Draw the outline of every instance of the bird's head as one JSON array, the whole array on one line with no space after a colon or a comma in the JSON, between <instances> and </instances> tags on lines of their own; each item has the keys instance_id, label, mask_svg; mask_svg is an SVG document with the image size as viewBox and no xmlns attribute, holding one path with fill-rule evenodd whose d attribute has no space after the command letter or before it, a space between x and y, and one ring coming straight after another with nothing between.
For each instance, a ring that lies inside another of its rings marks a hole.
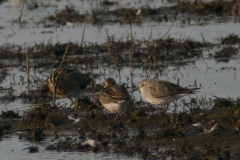
<instances>
[{"instance_id":1,"label":"bird's head","mask_svg":"<svg viewBox=\"0 0 240 160\"><path fill-rule=\"evenodd\" d=\"M114 85L115 83L116 85L116 81L112 78L109 78L105 80L105 87Z\"/></svg>"}]
</instances>

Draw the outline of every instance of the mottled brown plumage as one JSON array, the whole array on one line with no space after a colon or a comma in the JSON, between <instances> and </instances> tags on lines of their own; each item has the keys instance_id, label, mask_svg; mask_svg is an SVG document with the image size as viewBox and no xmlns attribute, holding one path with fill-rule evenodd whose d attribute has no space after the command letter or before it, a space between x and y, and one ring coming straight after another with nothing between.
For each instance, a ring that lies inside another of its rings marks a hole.
<instances>
[{"instance_id":1,"label":"mottled brown plumage","mask_svg":"<svg viewBox=\"0 0 240 160\"><path fill-rule=\"evenodd\" d=\"M66 98L70 98L72 100L71 98L78 98L79 96L82 92L91 82L92 81L89 75L83 74L78 71L78 70L67 68L62 68L58 69L52 73L48 81L48 85L52 93L53 92L54 94L54 88L56 85L56 96L59 97Z\"/></svg>"},{"instance_id":2,"label":"mottled brown plumage","mask_svg":"<svg viewBox=\"0 0 240 160\"><path fill-rule=\"evenodd\" d=\"M181 86L175 84L167 81L162 81L155 79L144 79L146 80L142 80L139 85L139 89L141 92L144 99L148 102L152 104L167 104L184 96L195 93L194 90L200 89L198 88L190 89L181 87Z\"/></svg>"},{"instance_id":3,"label":"mottled brown plumage","mask_svg":"<svg viewBox=\"0 0 240 160\"><path fill-rule=\"evenodd\" d=\"M128 105L131 100L131 97L128 91L124 86L125 85L118 85L114 79L112 78L108 78L105 82L105 86L100 93L100 101L105 108L111 112L121 112L126 110L126 106Z\"/></svg>"}]
</instances>

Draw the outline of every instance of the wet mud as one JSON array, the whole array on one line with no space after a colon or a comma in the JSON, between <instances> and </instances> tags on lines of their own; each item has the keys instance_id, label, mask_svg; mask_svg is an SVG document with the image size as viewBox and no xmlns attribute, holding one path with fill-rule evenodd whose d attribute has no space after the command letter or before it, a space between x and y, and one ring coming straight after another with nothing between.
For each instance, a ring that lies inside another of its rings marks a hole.
<instances>
[{"instance_id":1,"label":"wet mud","mask_svg":"<svg viewBox=\"0 0 240 160\"><path fill-rule=\"evenodd\" d=\"M58 67L66 50L66 47L69 46L67 52L67 56L63 64L63 67L69 66L71 64L75 65L84 64L92 68L99 64L116 65L121 66L128 65L128 67L131 62L134 66L139 64L136 62L147 63L152 63L155 61L163 61L188 60L192 58L202 58L202 51L217 46L208 42L202 42L194 41L189 38L181 39L176 39L168 37L164 38L154 39L150 41L144 40L137 40L133 39L125 41L120 40L116 40L113 38L109 38L108 42L104 44L90 44L86 46L82 46L81 44L72 42L64 44L59 44L61 43L42 45L44 44L36 44L35 46L28 48L25 52L18 49L14 49L4 46L0 47L0 58L5 59L18 60L20 65L24 61L26 61L26 53L29 53L29 58L30 58L37 62L32 67L36 68L47 67ZM9 64L3 64L1 65L10 66ZM33 59L40 59L41 59L40 63L39 61ZM44 61L44 59L48 59L48 61ZM236 53L239 50L235 49ZM21 46L16 46L17 48Z\"/></svg>"},{"instance_id":2,"label":"wet mud","mask_svg":"<svg viewBox=\"0 0 240 160\"><path fill-rule=\"evenodd\" d=\"M213 108L207 109L202 109L200 107L190 107L197 101L193 99L190 103L183 104L189 107L189 112L175 113L176 112L168 113L166 108L153 106L145 103L133 100L125 113L119 114L114 114L107 111L103 108L99 101L98 93L104 87L100 84L93 84L85 90L86 95L78 99L77 106L70 108L64 105L51 106L52 95L47 85L47 81L40 81L40 85L34 90L23 92L19 96L8 94L0 98L2 102L9 101L20 100L24 103L32 103L32 109L26 110L22 116L13 111L2 111L1 118L1 136L17 131L24 132L20 136L30 141L42 141L47 137L53 137L52 141L54 144L46 145L46 150L53 151L73 151L84 152L91 151L96 153L101 152L112 152L118 155L126 155L130 157L140 157L146 159L154 159L170 157L201 158L207 159L216 158L224 159L237 157L239 144L236 140L240 138L238 132L240 125L240 114L239 110L240 102L229 99L221 98L216 98ZM215 44L192 41L191 39L180 40L176 40L172 38L165 38L146 43L146 41L138 41L139 44L135 44L133 40L125 41L115 41L111 39L106 43L101 45L94 44L87 46L71 43L42 46L37 44L24 51L14 50L16 51L3 56L2 59L16 59L20 62L18 54L22 56L29 52L30 59L41 59L48 58L56 64L46 62L32 64L29 67L36 68L43 68L56 67L60 64L61 58L65 52L64 48L69 47L67 56L64 62L65 67L71 64L75 65L88 63L90 67L94 64L106 64L115 66L130 65L130 56L132 65L140 60L148 63L152 63L156 60L168 61L173 60L193 59L195 57L202 57L202 49L211 49ZM236 36L230 35L228 37L220 39L222 44L226 44L230 43L232 39L236 39ZM39 152L37 147L30 147L28 152L33 153ZM215 58L222 58L223 56L216 52ZM3 72L2 79L6 77L7 72ZM123 54L125 50L129 51L127 55ZM20 63L25 65L23 57ZM106 58L106 54L110 54L110 58ZM100 77L96 73L93 78ZM140 48L144 43L146 48ZM229 54L227 58L232 58ZM32 83L37 82L37 78ZM93 93L93 96L87 95ZM5 47L2 51L6 51Z\"/></svg>"},{"instance_id":3,"label":"wet mud","mask_svg":"<svg viewBox=\"0 0 240 160\"><path fill-rule=\"evenodd\" d=\"M189 113L174 113L170 114L162 109L150 106L144 107L139 104L134 103L130 104L127 112L118 115L106 112L100 104L87 103L81 103L81 107L77 109L62 107L53 107L48 104L42 104L29 110L22 116L20 116L12 111L2 112L1 117L1 137L12 129L22 131L26 134L20 135L31 141L42 141L48 136L53 137L52 141L54 144L46 146L46 150L67 151L73 151L84 152L91 151L96 153L101 152L113 152L119 155L124 154L130 157L135 156L143 158L163 158L169 157L202 158L206 159L210 158L234 158L238 157L239 139L240 116L239 111L240 102L229 99L224 99L220 98L214 101L214 107L208 110L204 110L197 108L192 109ZM4 120L9 120L13 118L22 121L17 125L4 123ZM30 148L29 152L36 152L38 151Z\"/></svg>"}]
</instances>

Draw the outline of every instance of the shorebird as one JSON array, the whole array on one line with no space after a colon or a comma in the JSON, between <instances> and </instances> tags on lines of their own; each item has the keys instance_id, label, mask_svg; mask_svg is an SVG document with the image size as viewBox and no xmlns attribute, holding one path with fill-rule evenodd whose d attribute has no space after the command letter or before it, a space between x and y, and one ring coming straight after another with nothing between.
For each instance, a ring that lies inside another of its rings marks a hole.
<instances>
[{"instance_id":1,"label":"shorebird","mask_svg":"<svg viewBox=\"0 0 240 160\"><path fill-rule=\"evenodd\" d=\"M146 101L152 104L157 105L164 105L174 101L182 97L188 95L193 94L196 92L194 91L200 88L187 89L189 88L184 88L178 85L167 81L163 81L155 79L145 79L140 82L139 87L138 89L140 90L143 97Z\"/></svg>"},{"instance_id":2,"label":"shorebird","mask_svg":"<svg viewBox=\"0 0 240 160\"><path fill-rule=\"evenodd\" d=\"M105 85L103 89L101 90L100 95L100 101L102 104L108 111L116 113L122 112L126 110L126 106L128 105L131 100L131 97L128 91L125 87L124 85L120 85L116 83L116 82L113 78L109 78L105 81Z\"/></svg>"},{"instance_id":3,"label":"shorebird","mask_svg":"<svg viewBox=\"0 0 240 160\"><path fill-rule=\"evenodd\" d=\"M88 75L80 73L78 70L69 68L62 68L58 69L52 73L48 80L48 85L52 93L53 91L53 94L55 89L56 96L59 97L64 98L68 98L71 100L71 104L70 107L72 106L73 102L72 98L78 98L79 96L87 86L91 83L92 79Z\"/></svg>"}]
</instances>

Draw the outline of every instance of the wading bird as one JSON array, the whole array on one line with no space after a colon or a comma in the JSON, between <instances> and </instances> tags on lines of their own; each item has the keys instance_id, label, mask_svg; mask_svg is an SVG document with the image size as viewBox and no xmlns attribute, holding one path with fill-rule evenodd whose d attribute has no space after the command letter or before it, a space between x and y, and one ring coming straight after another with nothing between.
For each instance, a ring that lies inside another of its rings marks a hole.
<instances>
[{"instance_id":1,"label":"wading bird","mask_svg":"<svg viewBox=\"0 0 240 160\"><path fill-rule=\"evenodd\" d=\"M165 105L178 99L182 97L188 95L193 94L196 92L194 91L200 88L187 89L189 88L184 88L178 85L167 81L163 81L155 79L145 79L141 81L138 88L141 92L143 98L148 102L155 105Z\"/></svg>"},{"instance_id":2,"label":"wading bird","mask_svg":"<svg viewBox=\"0 0 240 160\"><path fill-rule=\"evenodd\" d=\"M69 98L71 100L71 104L70 108L72 106L73 102L72 98L78 98L79 96L87 86L91 83L92 79L88 76L90 75L80 73L78 70L69 68L61 68L59 69L58 69L52 73L48 81L48 85L51 91L51 92L55 93L57 97L65 98Z\"/></svg>"},{"instance_id":3,"label":"wading bird","mask_svg":"<svg viewBox=\"0 0 240 160\"><path fill-rule=\"evenodd\" d=\"M113 78L109 78L105 81L105 85L103 89L101 90L100 95L100 101L105 108L109 111L112 112L117 113L125 111L127 106L131 100L131 97L128 91L125 87L124 85L120 85L116 83L116 82Z\"/></svg>"}]
</instances>

